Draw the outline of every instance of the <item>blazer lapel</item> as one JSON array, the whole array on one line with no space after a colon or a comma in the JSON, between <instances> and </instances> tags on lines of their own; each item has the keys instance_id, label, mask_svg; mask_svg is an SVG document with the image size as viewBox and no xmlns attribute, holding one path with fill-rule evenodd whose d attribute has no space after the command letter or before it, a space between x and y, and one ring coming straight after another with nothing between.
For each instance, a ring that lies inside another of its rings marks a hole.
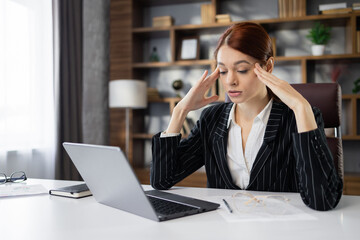
<instances>
[{"instance_id":1,"label":"blazer lapel","mask_svg":"<svg viewBox=\"0 0 360 240\"><path fill-rule=\"evenodd\" d=\"M279 103L274 101L266 128L264 136L264 140L262 145L257 155L250 173L250 182L247 189L250 189L254 183L262 168L264 167L265 163L269 160L273 149L274 143L282 117L282 112L284 108L284 103Z\"/></svg>"},{"instance_id":2,"label":"blazer lapel","mask_svg":"<svg viewBox=\"0 0 360 240\"><path fill-rule=\"evenodd\" d=\"M221 175L223 181L224 181L227 188L239 188L233 183L232 178L228 167L227 160L227 148L228 132L227 123L232 105L233 104L228 104L220 118L219 122L216 125L213 136L213 152L215 157L215 161L217 165Z\"/></svg>"}]
</instances>

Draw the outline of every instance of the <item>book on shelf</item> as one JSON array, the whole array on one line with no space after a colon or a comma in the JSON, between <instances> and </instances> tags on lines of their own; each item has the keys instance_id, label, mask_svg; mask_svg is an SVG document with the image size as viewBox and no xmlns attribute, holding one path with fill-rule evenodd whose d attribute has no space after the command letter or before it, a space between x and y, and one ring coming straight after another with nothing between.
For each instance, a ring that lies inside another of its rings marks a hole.
<instances>
[{"instance_id":1,"label":"book on shelf","mask_svg":"<svg viewBox=\"0 0 360 240\"><path fill-rule=\"evenodd\" d=\"M306 0L301 0L299 1L298 2L298 16L306 16Z\"/></svg>"},{"instance_id":2,"label":"book on shelf","mask_svg":"<svg viewBox=\"0 0 360 240\"><path fill-rule=\"evenodd\" d=\"M215 20L215 14L214 9L212 5L213 4L202 4L201 7L201 19L203 24L213 23Z\"/></svg>"},{"instance_id":3,"label":"book on shelf","mask_svg":"<svg viewBox=\"0 0 360 240\"><path fill-rule=\"evenodd\" d=\"M360 3L353 3L352 8L354 13L355 12L357 13L360 12Z\"/></svg>"},{"instance_id":4,"label":"book on shelf","mask_svg":"<svg viewBox=\"0 0 360 240\"><path fill-rule=\"evenodd\" d=\"M50 190L49 189L49 194L53 195L66 197L73 198L82 198L87 196L91 196L92 194L88 188L86 184L81 184L77 185L74 185L66 187L58 188Z\"/></svg>"},{"instance_id":5,"label":"book on shelf","mask_svg":"<svg viewBox=\"0 0 360 240\"><path fill-rule=\"evenodd\" d=\"M229 23L231 22L231 18L229 14L219 14L215 16L216 22L219 23Z\"/></svg>"},{"instance_id":6,"label":"book on shelf","mask_svg":"<svg viewBox=\"0 0 360 240\"><path fill-rule=\"evenodd\" d=\"M278 8L279 18L297 17L306 16L306 0L278 0Z\"/></svg>"},{"instance_id":7,"label":"book on shelf","mask_svg":"<svg viewBox=\"0 0 360 240\"><path fill-rule=\"evenodd\" d=\"M294 3L293 5L294 1L292 0L288 0L287 2L288 16L290 17L294 17L293 7Z\"/></svg>"},{"instance_id":8,"label":"book on shelf","mask_svg":"<svg viewBox=\"0 0 360 240\"><path fill-rule=\"evenodd\" d=\"M346 2L340 2L342 3L337 3L321 4L319 6L319 12L328 10L339 9L347 8L347 6Z\"/></svg>"},{"instance_id":9,"label":"book on shelf","mask_svg":"<svg viewBox=\"0 0 360 240\"><path fill-rule=\"evenodd\" d=\"M282 4L283 0L278 0L278 14L279 18L283 18L285 17L284 14L284 8L283 10L284 6L283 2Z\"/></svg>"},{"instance_id":10,"label":"book on shelf","mask_svg":"<svg viewBox=\"0 0 360 240\"><path fill-rule=\"evenodd\" d=\"M342 2L340 3L334 3L320 4L319 7L319 12L324 11L336 9L347 8L346 2Z\"/></svg>"},{"instance_id":11,"label":"book on shelf","mask_svg":"<svg viewBox=\"0 0 360 240\"><path fill-rule=\"evenodd\" d=\"M325 15L332 14L343 14L350 13L352 12L352 8L343 8L339 9L334 9L321 11L321 14Z\"/></svg>"},{"instance_id":12,"label":"book on shelf","mask_svg":"<svg viewBox=\"0 0 360 240\"><path fill-rule=\"evenodd\" d=\"M353 9L355 7L360 7L360 2L358 3L353 3L352 5Z\"/></svg>"},{"instance_id":13,"label":"book on shelf","mask_svg":"<svg viewBox=\"0 0 360 240\"><path fill-rule=\"evenodd\" d=\"M174 21L172 17L170 16L161 16L157 17L153 17L152 22L152 26L155 27L168 27L173 25Z\"/></svg>"}]
</instances>

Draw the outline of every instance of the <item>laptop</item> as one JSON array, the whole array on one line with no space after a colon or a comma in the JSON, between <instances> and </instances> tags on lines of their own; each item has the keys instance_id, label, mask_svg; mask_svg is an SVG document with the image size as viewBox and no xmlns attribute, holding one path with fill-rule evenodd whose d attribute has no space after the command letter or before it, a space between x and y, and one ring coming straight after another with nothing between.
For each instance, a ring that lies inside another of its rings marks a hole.
<instances>
[{"instance_id":1,"label":"laptop","mask_svg":"<svg viewBox=\"0 0 360 240\"><path fill-rule=\"evenodd\" d=\"M142 217L157 221L163 221L214 210L220 206L219 204L157 190L144 191L125 156L119 147L114 147L64 142L63 145L77 169L89 188L97 202L112 207L132 213Z\"/></svg>"}]
</instances>

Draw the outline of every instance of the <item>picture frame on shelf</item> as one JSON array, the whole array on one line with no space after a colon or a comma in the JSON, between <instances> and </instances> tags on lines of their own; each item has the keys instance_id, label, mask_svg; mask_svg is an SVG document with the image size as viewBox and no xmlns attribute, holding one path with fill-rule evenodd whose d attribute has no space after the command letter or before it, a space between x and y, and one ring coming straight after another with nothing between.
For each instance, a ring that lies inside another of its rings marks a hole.
<instances>
[{"instance_id":1,"label":"picture frame on shelf","mask_svg":"<svg viewBox=\"0 0 360 240\"><path fill-rule=\"evenodd\" d=\"M199 58L200 49L199 38L198 36L192 36L190 37L183 37L180 41L180 45L179 49L178 60L198 60Z\"/></svg>"}]
</instances>

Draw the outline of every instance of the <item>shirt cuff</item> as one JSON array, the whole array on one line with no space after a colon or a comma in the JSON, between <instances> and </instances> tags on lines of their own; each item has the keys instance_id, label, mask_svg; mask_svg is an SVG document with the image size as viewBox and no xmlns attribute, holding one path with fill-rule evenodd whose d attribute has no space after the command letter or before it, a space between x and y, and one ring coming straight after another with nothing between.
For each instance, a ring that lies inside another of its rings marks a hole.
<instances>
[{"instance_id":1,"label":"shirt cuff","mask_svg":"<svg viewBox=\"0 0 360 240\"><path fill-rule=\"evenodd\" d=\"M161 132L160 138L171 137L179 136L181 134L179 133L171 133Z\"/></svg>"}]
</instances>

